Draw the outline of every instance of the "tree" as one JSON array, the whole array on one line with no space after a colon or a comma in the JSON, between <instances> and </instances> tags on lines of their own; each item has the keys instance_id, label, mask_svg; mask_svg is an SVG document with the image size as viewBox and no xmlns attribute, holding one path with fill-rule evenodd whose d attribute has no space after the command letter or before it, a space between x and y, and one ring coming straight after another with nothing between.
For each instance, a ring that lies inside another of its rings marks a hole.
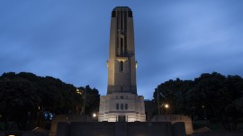
<instances>
[{"instance_id":1,"label":"tree","mask_svg":"<svg viewBox=\"0 0 243 136\"><path fill-rule=\"evenodd\" d=\"M196 115L200 118L205 120L216 119L221 122L221 123L226 130L236 130L239 120L243 118L243 116L241 108L243 104L242 102L243 94L243 79L239 76L228 76L226 77L218 73L214 72L212 74L204 73L200 77L196 78L192 81L189 80L185 81L179 79L167 81L159 85L154 93L154 100L157 100L157 91L159 92L160 96L158 97L161 101L168 102L171 106L170 112L173 114L181 114L188 115L192 117Z\"/></svg>"},{"instance_id":2,"label":"tree","mask_svg":"<svg viewBox=\"0 0 243 136\"><path fill-rule=\"evenodd\" d=\"M7 130L11 129L11 126L9 126L9 121L15 121L20 129L22 130L26 129L27 126L28 114L29 113L33 111L35 106L37 105L40 100L39 96L35 93L36 89L36 86L27 80L22 78L17 77L15 78L13 77L13 73L10 73L9 78L8 75L3 75L0 79L0 114L1 114L5 124L5 128L3 129Z\"/></svg>"},{"instance_id":3,"label":"tree","mask_svg":"<svg viewBox=\"0 0 243 136\"><path fill-rule=\"evenodd\" d=\"M82 96L76 93L76 89L73 85L67 84L58 79L51 77L39 77L31 73L22 72L18 74L12 73L4 73L0 78L0 115L2 115L2 119L5 123L5 127L4 130L9 130L12 128L8 125L10 121L15 122L20 130L27 130L29 125L30 129L36 126L43 127L44 125L44 115L46 112L50 112L54 114L72 114L76 113L76 109L77 105L81 105L82 101Z\"/></svg>"},{"instance_id":4,"label":"tree","mask_svg":"<svg viewBox=\"0 0 243 136\"><path fill-rule=\"evenodd\" d=\"M170 108L168 109L171 115L172 114L182 114L184 113L182 109L184 108L184 105L182 105L184 98L184 96L189 89L192 85L192 81L191 80L187 80L183 81L178 78L175 80L170 80L163 83L159 85L155 90L159 92L154 92L154 101L158 101L156 100L159 99L159 105L163 112L162 114L166 111L162 105L166 103L169 104ZM159 94L159 97L157 97L157 94Z\"/></svg>"},{"instance_id":5,"label":"tree","mask_svg":"<svg viewBox=\"0 0 243 136\"><path fill-rule=\"evenodd\" d=\"M79 87L78 89L82 91L82 94L84 94L84 97L87 97L83 99L85 99L85 114L83 109L82 113L84 114L87 115L92 115L92 113L97 112L99 111L100 95L97 89L95 88L92 89L88 84L86 87Z\"/></svg>"}]
</instances>

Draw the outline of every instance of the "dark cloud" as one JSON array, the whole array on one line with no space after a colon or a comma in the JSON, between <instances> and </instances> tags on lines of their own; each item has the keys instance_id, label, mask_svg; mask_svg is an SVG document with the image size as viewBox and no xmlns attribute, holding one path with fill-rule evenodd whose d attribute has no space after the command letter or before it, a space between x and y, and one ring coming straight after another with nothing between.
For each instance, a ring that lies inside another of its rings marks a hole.
<instances>
[{"instance_id":1,"label":"dark cloud","mask_svg":"<svg viewBox=\"0 0 243 136\"><path fill-rule=\"evenodd\" d=\"M60 0L48 1L50 0L37 1L25 0L13 2L5 0L0 2L0 73L12 71L17 72L25 71L32 72L41 76L51 76L59 78L64 81L78 86L90 85L99 89L102 95L106 94L107 80L107 75L106 60L108 59L110 20L110 13L113 8L118 5L127 5L133 10L134 14L136 57L138 61L137 78L138 93L145 96L147 98L151 99L155 88L161 83L170 79L174 79L178 77L182 79L193 79L203 73L216 71L226 75L233 75L237 74L243 76L243 61L241 60L243 57L243 17L241 14L243 11L243 1L217 0L202 0L194 1L190 0L180 1L175 0L169 1L154 0L151 2L145 1L121 1L105 0L99 3L95 0L83 1L64 1Z\"/></svg>"}]
</instances>

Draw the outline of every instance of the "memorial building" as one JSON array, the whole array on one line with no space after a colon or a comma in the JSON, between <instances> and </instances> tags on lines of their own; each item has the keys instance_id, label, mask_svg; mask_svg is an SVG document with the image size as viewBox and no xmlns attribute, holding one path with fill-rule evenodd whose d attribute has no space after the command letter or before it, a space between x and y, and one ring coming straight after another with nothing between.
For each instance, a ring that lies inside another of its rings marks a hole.
<instances>
[{"instance_id":1,"label":"memorial building","mask_svg":"<svg viewBox=\"0 0 243 136\"><path fill-rule=\"evenodd\" d=\"M118 122L118 121L125 122L131 122L138 121L142 122L146 121L144 102L143 96L138 96L137 92L136 77L136 68L137 66L135 56L134 34L133 21L133 15L131 9L128 7L117 7L113 9L111 16L110 33L109 60L107 61L108 73L108 80L107 95L101 97L100 101L99 114L99 121Z\"/></svg>"},{"instance_id":2,"label":"memorial building","mask_svg":"<svg viewBox=\"0 0 243 136\"><path fill-rule=\"evenodd\" d=\"M113 9L111 16L109 58L107 62L108 70L108 81L107 94L101 97L98 118L98 122L90 120L84 116L76 116L60 115L53 120L51 130L49 136L152 136L186 136L185 126L184 122L186 122L184 118L180 116L158 116L149 122L146 122L144 97L137 94L136 75L136 67L135 50L134 41L133 18L132 10L128 7L117 7ZM171 117L175 118L178 120L171 120Z\"/></svg>"}]
</instances>

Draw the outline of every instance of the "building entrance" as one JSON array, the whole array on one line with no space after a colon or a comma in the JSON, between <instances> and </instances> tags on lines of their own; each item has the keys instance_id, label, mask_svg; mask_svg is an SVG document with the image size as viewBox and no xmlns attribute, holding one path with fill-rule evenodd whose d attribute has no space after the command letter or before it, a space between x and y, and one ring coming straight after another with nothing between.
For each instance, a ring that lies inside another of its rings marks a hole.
<instances>
[{"instance_id":1,"label":"building entrance","mask_svg":"<svg viewBox=\"0 0 243 136\"><path fill-rule=\"evenodd\" d=\"M126 122L126 116L124 115L119 115L118 118L118 122Z\"/></svg>"}]
</instances>

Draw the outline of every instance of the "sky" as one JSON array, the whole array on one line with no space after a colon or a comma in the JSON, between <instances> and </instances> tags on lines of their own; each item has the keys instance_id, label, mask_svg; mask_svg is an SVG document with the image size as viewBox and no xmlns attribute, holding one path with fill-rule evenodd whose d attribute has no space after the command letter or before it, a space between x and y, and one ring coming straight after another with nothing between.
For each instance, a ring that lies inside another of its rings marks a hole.
<instances>
[{"instance_id":1,"label":"sky","mask_svg":"<svg viewBox=\"0 0 243 136\"><path fill-rule=\"evenodd\" d=\"M143 96L147 99L152 99L155 88L160 84L171 79L179 78L183 80L192 80L204 73L218 72L224 75L239 75L243 77L243 0L131 0L23 0L0 0L0 75L6 72L30 72L40 76L52 76L77 87L89 85L93 88L97 88L102 96L107 93L108 73L106 62L108 60L110 23L112 9L117 6L129 6L133 12L136 59L138 63L137 73L137 84L138 94Z\"/></svg>"}]
</instances>

